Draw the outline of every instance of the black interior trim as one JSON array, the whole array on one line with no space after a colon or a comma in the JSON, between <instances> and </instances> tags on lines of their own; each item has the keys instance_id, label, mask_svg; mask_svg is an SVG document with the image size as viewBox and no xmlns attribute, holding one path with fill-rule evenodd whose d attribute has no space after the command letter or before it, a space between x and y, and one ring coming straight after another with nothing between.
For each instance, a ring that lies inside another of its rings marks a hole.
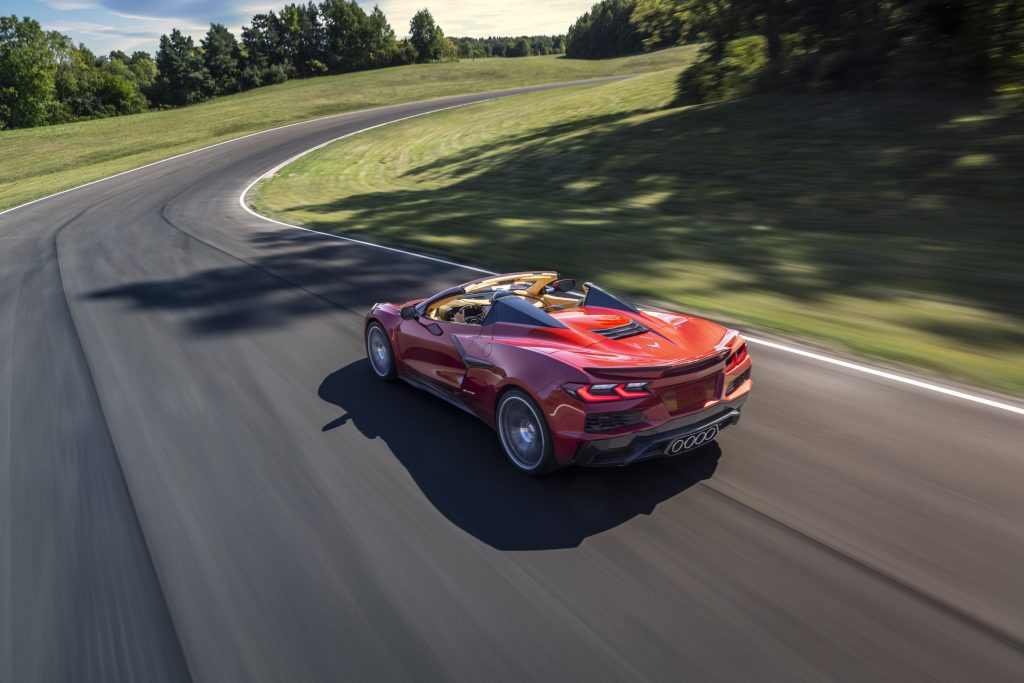
<instances>
[{"instance_id":1,"label":"black interior trim","mask_svg":"<svg viewBox=\"0 0 1024 683\"><path fill-rule=\"evenodd\" d=\"M452 333L451 339L456 350L467 369L472 368L479 368L486 369L496 367L493 363L467 354L464 348L456 336Z\"/></svg>"},{"instance_id":2,"label":"black interior trim","mask_svg":"<svg viewBox=\"0 0 1024 683\"><path fill-rule=\"evenodd\" d=\"M637 308L612 294L589 282L584 284L586 291L582 306L592 306L637 313L641 312Z\"/></svg>"}]
</instances>

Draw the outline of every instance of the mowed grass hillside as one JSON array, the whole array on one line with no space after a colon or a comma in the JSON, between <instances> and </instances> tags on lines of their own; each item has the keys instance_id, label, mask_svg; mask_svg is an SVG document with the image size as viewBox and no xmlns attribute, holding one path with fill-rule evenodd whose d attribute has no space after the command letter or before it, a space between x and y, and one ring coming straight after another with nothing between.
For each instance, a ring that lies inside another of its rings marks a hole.
<instances>
[{"instance_id":1,"label":"mowed grass hillside","mask_svg":"<svg viewBox=\"0 0 1024 683\"><path fill-rule=\"evenodd\" d=\"M453 63L415 65L288 82L217 99L187 108L52 126L0 132L0 209L173 155L260 130L297 121L366 108L446 96L554 82L645 72L686 63L695 55L695 48L683 47L627 58L598 61L573 60L555 56L469 60Z\"/></svg>"},{"instance_id":2,"label":"mowed grass hillside","mask_svg":"<svg viewBox=\"0 0 1024 683\"><path fill-rule=\"evenodd\" d=\"M255 208L286 221L409 247L496 269L552 268L620 290L929 370L936 374L1024 395L1024 120L1020 103L859 94L855 96L771 96L696 107L673 105L677 68L624 81L523 96L419 118L346 139L296 161L257 189Z\"/></svg>"}]
</instances>

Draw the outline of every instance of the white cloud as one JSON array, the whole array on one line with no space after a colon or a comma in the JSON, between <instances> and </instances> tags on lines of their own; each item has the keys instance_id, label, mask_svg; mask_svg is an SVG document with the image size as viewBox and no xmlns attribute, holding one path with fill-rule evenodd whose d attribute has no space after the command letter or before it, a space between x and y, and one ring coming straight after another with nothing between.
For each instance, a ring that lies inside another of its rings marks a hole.
<instances>
[{"instance_id":1,"label":"white cloud","mask_svg":"<svg viewBox=\"0 0 1024 683\"><path fill-rule=\"evenodd\" d=\"M459 0L382 0L378 3L398 35L407 34L409 21L418 10L428 7L437 22L448 36L469 36L476 37L520 35L563 34L577 18L589 9L595 0L568 0L507 2L507 0L477 0L470 2ZM372 3L362 2L363 7L372 8Z\"/></svg>"},{"instance_id":2,"label":"white cloud","mask_svg":"<svg viewBox=\"0 0 1024 683\"><path fill-rule=\"evenodd\" d=\"M209 25L206 23L200 23L194 20L182 18L164 17L158 17L130 14L110 10L109 14L117 17L137 21L136 27L144 27L154 30L159 30L160 33L169 33L173 27L186 32L193 31L206 31Z\"/></svg>"},{"instance_id":3,"label":"white cloud","mask_svg":"<svg viewBox=\"0 0 1024 683\"><path fill-rule=\"evenodd\" d=\"M243 15L248 18L256 14L261 14L266 13L272 10L278 10L286 3L264 2L262 3L252 3L236 5L233 8L236 13Z\"/></svg>"},{"instance_id":4,"label":"white cloud","mask_svg":"<svg viewBox=\"0 0 1024 683\"><path fill-rule=\"evenodd\" d=\"M53 9L64 11L88 10L98 8L97 4L91 2L71 0L42 0L43 4Z\"/></svg>"},{"instance_id":5,"label":"white cloud","mask_svg":"<svg viewBox=\"0 0 1024 683\"><path fill-rule=\"evenodd\" d=\"M48 29L60 32L73 32L94 35L105 35L119 30L116 27L108 25L91 22L77 21L59 22L47 25Z\"/></svg>"}]
</instances>

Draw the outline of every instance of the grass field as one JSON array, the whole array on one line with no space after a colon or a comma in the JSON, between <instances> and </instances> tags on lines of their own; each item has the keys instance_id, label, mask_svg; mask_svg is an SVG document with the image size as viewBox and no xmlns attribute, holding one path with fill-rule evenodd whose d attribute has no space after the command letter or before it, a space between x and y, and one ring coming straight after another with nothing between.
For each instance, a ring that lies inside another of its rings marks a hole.
<instances>
[{"instance_id":1,"label":"grass field","mask_svg":"<svg viewBox=\"0 0 1024 683\"><path fill-rule=\"evenodd\" d=\"M1024 116L1015 102L866 95L844 97L778 96L687 108L674 107L676 68L620 82L528 95L415 119L341 141L293 163L259 188L254 206L283 220L440 254L495 269L554 268L581 278L594 278L614 289L720 315L1018 394L1024 392Z\"/></svg>"},{"instance_id":2,"label":"grass field","mask_svg":"<svg viewBox=\"0 0 1024 683\"><path fill-rule=\"evenodd\" d=\"M686 47L620 59L596 61L573 60L552 56L509 59L468 60L455 63L416 65L289 82L222 98L187 108L22 130L0 131L0 209L166 157L259 130L296 121L365 108L438 97L545 83L651 71L682 63L691 58L695 49Z\"/></svg>"}]
</instances>

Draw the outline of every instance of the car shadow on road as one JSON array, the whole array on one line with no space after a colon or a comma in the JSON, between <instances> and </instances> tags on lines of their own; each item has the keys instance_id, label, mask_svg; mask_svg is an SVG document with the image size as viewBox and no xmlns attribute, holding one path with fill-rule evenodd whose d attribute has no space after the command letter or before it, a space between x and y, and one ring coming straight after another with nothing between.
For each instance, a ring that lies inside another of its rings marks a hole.
<instances>
[{"instance_id":1,"label":"car shadow on road","mask_svg":"<svg viewBox=\"0 0 1024 683\"><path fill-rule=\"evenodd\" d=\"M381 438L435 507L449 520L478 539L499 550L539 550L577 547L584 539L620 525L641 514L651 514L658 505L713 475L721 452L717 443L676 460L641 463L627 468L593 469L569 468L541 478L530 478L517 473L500 452L495 433L475 418L401 382L383 384L373 376L366 360L356 361L325 377L319 388L319 397L346 412L322 428L326 432L351 422L366 438Z\"/></svg>"}]
</instances>

